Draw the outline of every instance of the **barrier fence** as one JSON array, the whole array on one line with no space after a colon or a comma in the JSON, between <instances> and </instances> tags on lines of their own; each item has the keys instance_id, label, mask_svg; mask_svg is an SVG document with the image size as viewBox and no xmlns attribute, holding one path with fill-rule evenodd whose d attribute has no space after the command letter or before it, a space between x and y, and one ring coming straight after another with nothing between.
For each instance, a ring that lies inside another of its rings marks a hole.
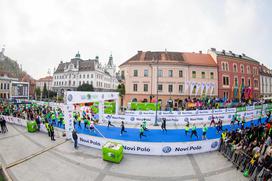
<instances>
[{"instance_id":1,"label":"barrier fence","mask_svg":"<svg viewBox=\"0 0 272 181\"><path fill-rule=\"evenodd\" d=\"M237 169L241 170L244 174L245 176L249 175L250 180L255 181L265 181L271 179L272 179L272 172L268 169L267 169L258 163L258 160L253 161L254 159L242 150L235 149L235 147L230 143L221 140L221 145L220 143L219 151L230 161L235 165ZM247 174L244 173L247 172Z\"/></svg>"}]
</instances>

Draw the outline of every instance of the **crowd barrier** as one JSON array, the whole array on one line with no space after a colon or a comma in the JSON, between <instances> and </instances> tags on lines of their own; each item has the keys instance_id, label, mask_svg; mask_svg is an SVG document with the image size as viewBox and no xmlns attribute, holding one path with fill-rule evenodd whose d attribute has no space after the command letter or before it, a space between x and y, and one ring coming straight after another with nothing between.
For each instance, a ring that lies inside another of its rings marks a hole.
<instances>
[{"instance_id":1,"label":"crowd barrier","mask_svg":"<svg viewBox=\"0 0 272 181\"><path fill-rule=\"evenodd\" d=\"M200 141L186 142L162 142L158 143L152 142L138 142L132 141L114 140L110 140L106 138L97 137L83 134L78 134L78 143L87 146L99 149L102 149L102 146L108 141L115 141L122 144L124 148L124 153L143 155L158 155L162 156L173 155L178 155L195 154L213 151L218 150L220 144L219 143L219 139L204 140Z\"/></svg>"},{"instance_id":2,"label":"crowd barrier","mask_svg":"<svg viewBox=\"0 0 272 181\"><path fill-rule=\"evenodd\" d=\"M124 148L124 153L143 155L165 155L163 156L172 155L177 155L194 154L213 151L218 150L219 146L219 139L209 139L211 140L206 140L190 142L162 142L158 143L152 142L137 142L133 141L113 140L122 144ZM102 149L102 146L107 142L112 140L105 138L93 136L82 134L78 134L78 143L87 146L99 149ZM26 127L27 123L27 120L20 118L9 116L0 115L2 117L9 123L21 126ZM40 124L40 131L47 132L44 124Z\"/></svg>"},{"instance_id":3,"label":"crowd barrier","mask_svg":"<svg viewBox=\"0 0 272 181\"><path fill-rule=\"evenodd\" d=\"M249 120L258 119L261 112L264 117L266 110L260 109L255 109L238 112L237 112L233 109L230 110L229 111L225 110L226 111L218 110L215 111L211 114L200 114L200 113L196 111L192 111L196 113L197 114L184 115L175 113L171 114L172 113L168 112L170 114L162 113L157 115L158 120L156 121L160 122L162 119L166 119L167 123L171 124L182 125L187 124L188 120L191 123L205 123L207 124L211 122L212 116L216 120L220 119L226 121L230 121L235 114L242 117L245 116L246 120ZM124 121L126 123L130 123L130 124L142 122L144 120L145 120L150 123L154 124L156 117L155 115L147 114L139 112L134 115L104 115L104 119L107 121L118 122Z\"/></svg>"},{"instance_id":4,"label":"crowd barrier","mask_svg":"<svg viewBox=\"0 0 272 181\"><path fill-rule=\"evenodd\" d=\"M260 181L267 180L270 178L272 178L272 174L271 171L258 164L258 163L256 160L253 164L252 161L251 163L252 157L247 154L242 150L236 150L232 145L232 144L224 142L225 141L220 141L221 145L220 143L219 151L230 161L235 165L237 169L242 170L240 171L245 172L245 170L248 170L248 175L252 181Z\"/></svg>"}]
</instances>

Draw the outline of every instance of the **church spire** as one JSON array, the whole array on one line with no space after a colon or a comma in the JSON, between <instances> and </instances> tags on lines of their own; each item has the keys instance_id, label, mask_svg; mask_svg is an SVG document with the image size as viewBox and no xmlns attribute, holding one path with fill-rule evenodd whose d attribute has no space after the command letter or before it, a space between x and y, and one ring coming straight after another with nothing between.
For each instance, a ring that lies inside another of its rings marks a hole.
<instances>
[{"instance_id":1,"label":"church spire","mask_svg":"<svg viewBox=\"0 0 272 181\"><path fill-rule=\"evenodd\" d=\"M75 56L75 58L79 58L80 60L80 55L79 50Z\"/></svg>"},{"instance_id":2,"label":"church spire","mask_svg":"<svg viewBox=\"0 0 272 181\"><path fill-rule=\"evenodd\" d=\"M109 67L113 67L113 58L112 53L109 58L108 65Z\"/></svg>"}]
</instances>

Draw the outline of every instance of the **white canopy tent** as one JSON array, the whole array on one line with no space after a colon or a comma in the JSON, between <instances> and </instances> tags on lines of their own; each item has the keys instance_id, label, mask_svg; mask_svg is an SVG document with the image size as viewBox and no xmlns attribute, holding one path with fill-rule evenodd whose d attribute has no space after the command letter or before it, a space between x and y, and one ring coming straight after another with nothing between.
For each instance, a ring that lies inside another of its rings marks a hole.
<instances>
[{"instance_id":1,"label":"white canopy tent","mask_svg":"<svg viewBox=\"0 0 272 181\"><path fill-rule=\"evenodd\" d=\"M67 138L68 139L72 138L71 137L71 133L74 128L73 121L73 116L74 104L78 104L95 102L99 102L99 114L98 112L99 118L99 122L102 122L104 118L104 102L108 100L114 100L116 103L115 110L115 114L118 114L119 108L119 93L117 92L88 92L72 91L68 91L66 92L65 93L64 102L64 106L63 110L64 116L66 122L65 127Z\"/></svg>"}]
</instances>

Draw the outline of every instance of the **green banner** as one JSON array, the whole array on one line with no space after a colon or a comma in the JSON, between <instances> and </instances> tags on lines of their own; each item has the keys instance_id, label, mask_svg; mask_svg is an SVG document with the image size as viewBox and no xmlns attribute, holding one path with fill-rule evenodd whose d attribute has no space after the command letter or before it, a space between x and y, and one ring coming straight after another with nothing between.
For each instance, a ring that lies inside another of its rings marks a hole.
<instances>
[{"instance_id":1,"label":"green banner","mask_svg":"<svg viewBox=\"0 0 272 181\"><path fill-rule=\"evenodd\" d=\"M255 109L262 109L264 107L261 105L255 105Z\"/></svg>"},{"instance_id":2,"label":"green banner","mask_svg":"<svg viewBox=\"0 0 272 181\"><path fill-rule=\"evenodd\" d=\"M236 110L237 112L241 112L246 111L246 107L237 107Z\"/></svg>"},{"instance_id":3,"label":"green banner","mask_svg":"<svg viewBox=\"0 0 272 181\"><path fill-rule=\"evenodd\" d=\"M150 110L155 111L156 109L156 103L145 103L135 102L131 102L130 107L131 110L145 111L149 111ZM158 105L157 110L160 110L161 105L159 102Z\"/></svg>"},{"instance_id":4,"label":"green banner","mask_svg":"<svg viewBox=\"0 0 272 181\"><path fill-rule=\"evenodd\" d=\"M267 109L271 109L272 108L272 104L270 103L271 104L267 104Z\"/></svg>"}]
</instances>

